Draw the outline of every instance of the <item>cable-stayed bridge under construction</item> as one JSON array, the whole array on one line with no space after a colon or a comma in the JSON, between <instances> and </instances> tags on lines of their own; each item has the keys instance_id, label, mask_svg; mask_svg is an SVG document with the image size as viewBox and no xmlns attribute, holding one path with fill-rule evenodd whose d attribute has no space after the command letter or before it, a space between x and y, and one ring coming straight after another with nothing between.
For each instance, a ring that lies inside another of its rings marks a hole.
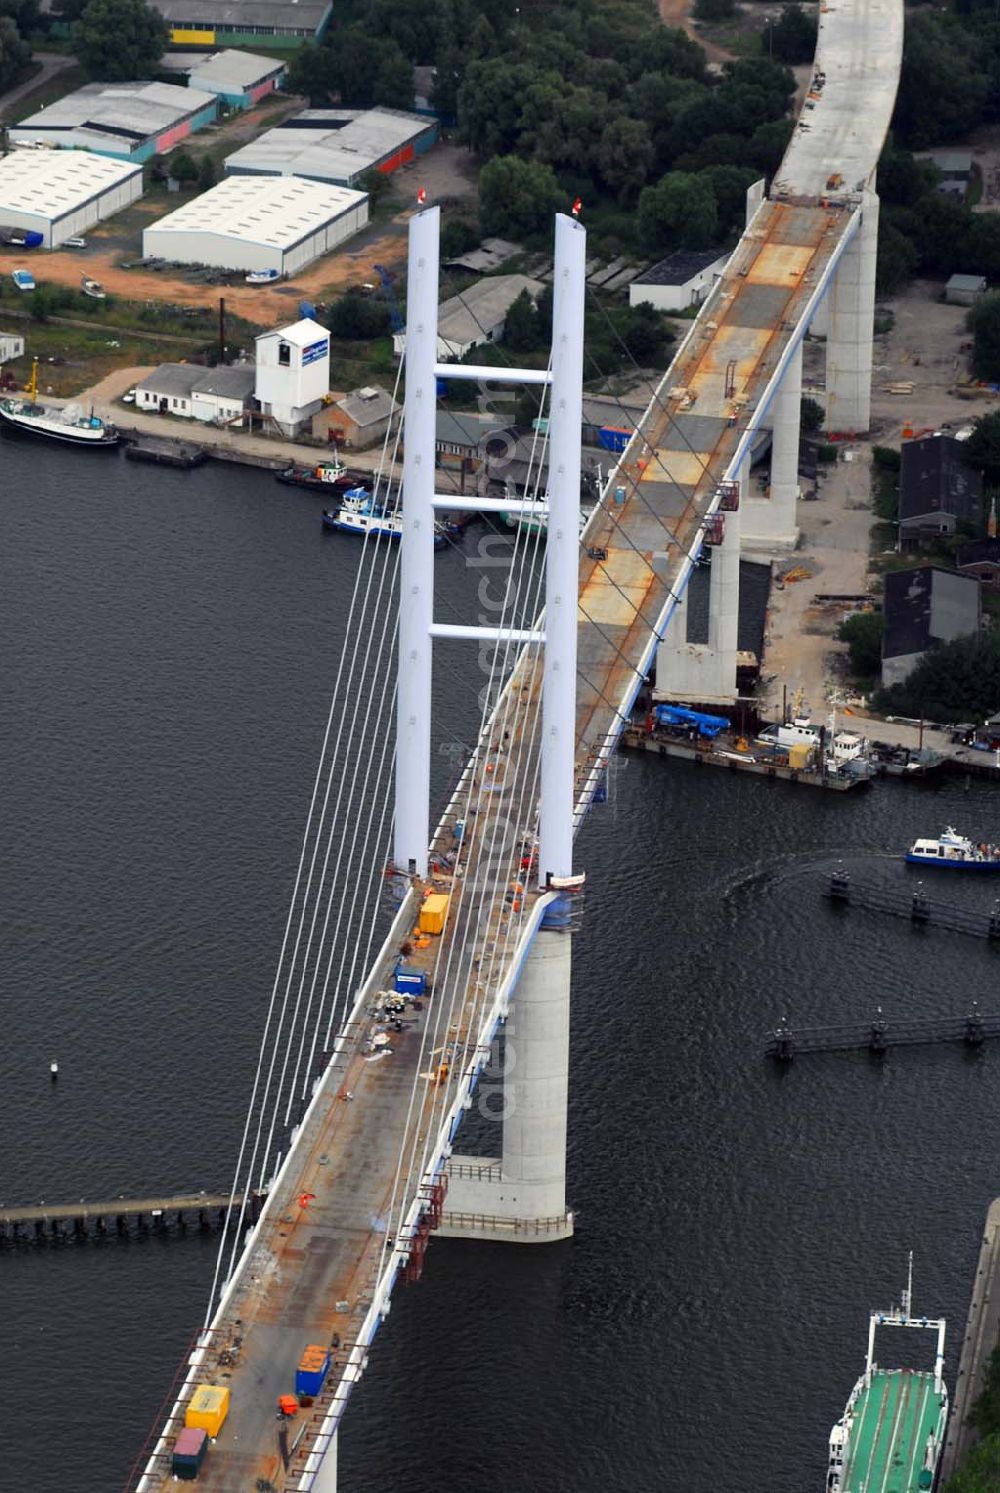
<instances>
[{"instance_id":1,"label":"cable-stayed bridge under construction","mask_svg":"<svg viewBox=\"0 0 1000 1493\"><path fill-rule=\"evenodd\" d=\"M422 209L410 224L406 327L402 538L366 537L252 1091L206 1323L182 1368L176 1393L129 1485L146 1493L172 1485L174 1448L200 1389L221 1389L198 1482L215 1493L266 1488L334 1493L339 1424L400 1277L417 1279L431 1233L543 1244L573 1232L565 1180L572 935L585 898L572 847L647 674L659 654L657 688L701 701L734 697L740 544L794 542L802 339L817 314L827 318L827 429L862 431L868 427L877 212L873 176L893 107L902 47L902 0L847 0L823 12L813 85L769 195L751 188L747 227L581 530L580 455L586 232L574 217L557 218L552 353L548 371L440 365L437 334L439 210ZM547 491L520 500L436 494L434 440L437 378L444 376L535 386L548 398ZM436 523L451 507L520 519L501 602L489 624L435 618L433 564ZM487 668L479 736L435 828L431 823L432 657L441 641L462 640ZM502 1155L462 1158L455 1148L462 1118L499 1042L504 1049ZM684 625L687 579L705 547L712 551L709 644L688 645ZM762 424L773 432L771 498L747 499L749 451ZM292 1394L305 1345L320 1349L321 1372L295 1415L278 1415L279 1398ZM240 1201L265 1187L268 1200L255 1222ZM397 899L388 929L387 888Z\"/></svg>"}]
</instances>

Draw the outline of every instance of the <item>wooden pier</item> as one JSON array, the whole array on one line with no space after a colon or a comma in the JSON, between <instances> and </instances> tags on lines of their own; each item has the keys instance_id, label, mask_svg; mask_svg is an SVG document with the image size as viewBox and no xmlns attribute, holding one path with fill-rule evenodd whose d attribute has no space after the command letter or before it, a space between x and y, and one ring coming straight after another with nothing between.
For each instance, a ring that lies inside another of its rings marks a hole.
<instances>
[{"instance_id":1,"label":"wooden pier","mask_svg":"<svg viewBox=\"0 0 1000 1493\"><path fill-rule=\"evenodd\" d=\"M82 1200L72 1204L0 1207L0 1246L7 1245L109 1237L131 1237L149 1234L184 1233L191 1229L206 1231L222 1226L231 1203L237 1211L243 1204L243 1195L201 1193L89 1203ZM248 1201L247 1214L250 1222L256 1222L263 1205L264 1193L252 1192Z\"/></svg>"},{"instance_id":2,"label":"wooden pier","mask_svg":"<svg viewBox=\"0 0 1000 1493\"><path fill-rule=\"evenodd\" d=\"M984 938L1000 945L1000 898L995 902L991 912L976 911L939 901L927 895L922 881L910 892L855 883L846 871L839 867L831 876L825 894L828 899L845 907L851 906L905 919L918 928L937 927L971 936Z\"/></svg>"},{"instance_id":3,"label":"wooden pier","mask_svg":"<svg viewBox=\"0 0 1000 1493\"><path fill-rule=\"evenodd\" d=\"M778 1062L789 1063L798 1055L856 1050L865 1050L879 1056L898 1046L960 1044L969 1049L979 1048L987 1039L1000 1037L1000 1015L983 1016L975 1001L965 1016L946 1016L926 1018L906 1018L896 1023L889 1023L880 1007L869 1023L849 1023L819 1027L793 1028L786 1017L782 1017L768 1039L765 1054Z\"/></svg>"}]
</instances>

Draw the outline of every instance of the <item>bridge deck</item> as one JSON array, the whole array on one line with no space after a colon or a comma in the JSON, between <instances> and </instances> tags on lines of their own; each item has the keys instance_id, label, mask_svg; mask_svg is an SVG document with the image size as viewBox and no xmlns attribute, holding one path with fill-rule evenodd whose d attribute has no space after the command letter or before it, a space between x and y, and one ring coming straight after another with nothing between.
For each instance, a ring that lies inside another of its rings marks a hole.
<instances>
[{"instance_id":1,"label":"bridge deck","mask_svg":"<svg viewBox=\"0 0 1000 1493\"><path fill-rule=\"evenodd\" d=\"M335 1393L385 1261L385 1235L416 1074L417 1139L402 1160L402 1195L413 1197L443 1115L437 1075L448 1052L422 1050L435 1005L448 1002L448 1034L469 1064L493 1036L483 1027L490 998L507 969L538 894L528 890L516 912L501 892L494 901L476 888L498 884L485 866L507 866L501 889L518 879L523 837L531 833L537 796L537 741L520 742L516 725L508 741L484 740L472 772L480 810L466 819L464 886L451 887L447 871L435 876L433 887L454 892L446 934L407 961L424 965L436 988L424 1010L408 1014L405 1032L390 1035L391 1056L375 1058L369 1043L378 1022L369 1008L322 1081L322 1092L296 1145L296 1171L269 1203L252 1250L196 1379L231 1386L231 1411L198 1479L210 1493L242 1493L257 1477L295 1488L328 1402ZM851 220L846 211L766 203L661 386L669 412L655 404L626 457L626 502L594 517L586 543L607 548L607 560L581 562L577 779L581 794L595 760L617 736L621 709L650 644L651 634L685 565L718 484L793 330ZM291 1441L306 1428L287 1474L281 1466L275 1403L294 1388L296 1366L307 1343L329 1344L336 1334L342 1343L323 1398L288 1426ZM542 673L537 655L526 649L515 669L510 694L524 704L538 696ZM144 1487L168 1486L170 1433ZM391 951L375 981L376 988L391 984ZM453 841L447 821L435 847L440 857ZM182 1403L167 1430L180 1428ZM425 888L418 884L411 900L415 909ZM507 769L519 757L519 774Z\"/></svg>"}]
</instances>

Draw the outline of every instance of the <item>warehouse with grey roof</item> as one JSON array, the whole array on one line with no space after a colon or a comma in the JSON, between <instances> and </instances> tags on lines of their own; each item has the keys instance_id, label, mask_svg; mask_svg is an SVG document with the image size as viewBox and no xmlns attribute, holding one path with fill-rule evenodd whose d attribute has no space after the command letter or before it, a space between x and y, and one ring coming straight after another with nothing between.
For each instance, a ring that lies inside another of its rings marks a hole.
<instances>
[{"instance_id":1,"label":"warehouse with grey roof","mask_svg":"<svg viewBox=\"0 0 1000 1493\"><path fill-rule=\"evenodd\" d=\"M356 186L368 170L388 174L423 154L438 140L438 121L388 108L375 108L365 111L336 109L308 110L285 121L227 157L225 164L226 175L290 175L347 187Z\"/></svg>"},{"instance_id":2,"label":"warehouse with grey roof","mask_svg":"<svg viewBox=\"0 0 1000 1493\"><path fill-rule=\"evenodd\" d=\"M82 151L58 152L42 149L18 149L0 158L0 225L41 232L43 247L54 248L139 199L143 192L143 167Z\"/></svg>"},{"instance_id":3,"label":"warehouse with grey roof","mask_svg":"<svg viewBox=\"0 0 1000 1493\"><path fill-rule=\"evenodd\" d=\"M215 121L219 109L216 95L172 83L124 82L88 84L34 113L9 129L11 144L45 144L76 149L88 149L96 153L141 163L156 154L171 149L190 134Z\"/></svg>"},{"instance_id":4,"label":"warehouse with grey roof","mask_svg":"<svg viewBox=\"0 0 1000 1493\"><path fill-rule=\"evenodd\" d=\"M252 47L267 44L278 47L295 47L299 41L320 37L326 29L332 13L332 0L151 0L169 24L171 44L203 48L218 45L230 47Z\"/></svg>"},{"instance_id":5,"label":"warehouse with grey roof","mask_svg":"<svg viewBox=\"0 0 1000 1493\"><path fill-rule=\"evenodd\" d=\"M369 199L366 193L292 177L268 178L230 177L143 230L143 255L173 262L248 271L275 271L282 276L290 275L347 240L369 221Z\"/></svg>"}]
</instances>

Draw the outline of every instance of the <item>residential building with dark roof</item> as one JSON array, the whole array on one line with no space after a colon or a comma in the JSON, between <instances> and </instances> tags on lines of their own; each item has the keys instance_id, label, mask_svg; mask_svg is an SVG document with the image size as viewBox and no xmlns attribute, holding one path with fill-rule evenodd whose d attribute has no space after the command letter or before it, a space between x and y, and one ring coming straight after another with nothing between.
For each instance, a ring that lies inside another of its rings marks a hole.
<instances>
[{"instance_id":1,"label":"residential building with dark roof","mask_svg":"<svg viewBox=\"0 0 1000 1493\"><path fill-rule=\"evenodd\" d=\"M882 656L882 683L887 686L903 682L933 646L979 632L980 623L980 589L978 580L940 567L928 566L886 572L884 591L884 630Z\"/></svg>"},{"instance_id":2,"label":"residential building with dark roof","mask_svg":"<svg viewBox=\"0 0 1000 1493\"><path fill-rule=\"evenodd\" d=\"M904 442L901 451L899 514L901 548L918 548L922 539L954 534L961 528L975 532L983 527L982 474L965 464L964 443L947 434L936 434L916 440Z\"/></svg>"}]
</instances>

